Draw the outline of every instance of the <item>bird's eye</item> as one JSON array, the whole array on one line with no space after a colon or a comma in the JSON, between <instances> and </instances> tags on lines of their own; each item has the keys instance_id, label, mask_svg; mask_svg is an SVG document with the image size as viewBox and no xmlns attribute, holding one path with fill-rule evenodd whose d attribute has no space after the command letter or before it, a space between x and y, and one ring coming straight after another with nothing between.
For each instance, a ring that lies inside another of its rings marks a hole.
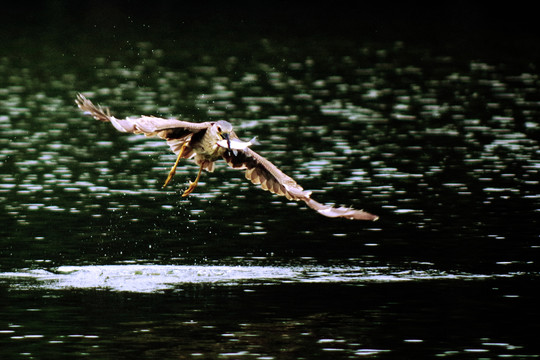
<instances>
[{"instance_id":1,"label":"bird's eye","mask_svg":"<svg viewBox=\"0 0 540 360\"><path fill-rule=\"evenodd\" d=\"M220 134L222 131L221 127L218 126L217 129Z\"/></svg>"}]
</instances>

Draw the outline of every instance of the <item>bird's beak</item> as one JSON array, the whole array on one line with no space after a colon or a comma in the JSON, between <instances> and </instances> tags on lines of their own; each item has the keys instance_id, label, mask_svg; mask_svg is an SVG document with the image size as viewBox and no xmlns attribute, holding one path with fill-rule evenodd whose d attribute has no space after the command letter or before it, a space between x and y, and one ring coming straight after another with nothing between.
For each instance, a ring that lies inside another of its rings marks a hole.
<instances>
[{"instance_id":1,"label":"bird's beak","mask_svg":"<svg viewBox=\"0 0 540 360\"><path fill-rule=\"evenodd\" d=\"M227 145L229 152L231 149L229 134L228 133L223 133L221 134L224 139L227 140Z\"/></svg>"}]
</instances>

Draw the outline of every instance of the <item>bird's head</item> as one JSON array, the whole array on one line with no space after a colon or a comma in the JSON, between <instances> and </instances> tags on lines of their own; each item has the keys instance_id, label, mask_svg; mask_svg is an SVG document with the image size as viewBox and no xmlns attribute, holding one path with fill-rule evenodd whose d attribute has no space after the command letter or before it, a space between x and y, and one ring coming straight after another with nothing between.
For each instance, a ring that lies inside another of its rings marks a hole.
<instances>
[{"instance_id":1,"label":"bird's head","mask_svg":"<svg viewBox=\"0 0 540 360\"><path fill-rule=\"evenodd\" d=\"M232 133L233 129L232 125L228 122L223 120L220 120L213 124L213 126L215 133L218 137L218 141L222 140L226 140L227 141L228 149L229 151L231 149L230 144L230 134Z\"/></svg>"}]
</instances>

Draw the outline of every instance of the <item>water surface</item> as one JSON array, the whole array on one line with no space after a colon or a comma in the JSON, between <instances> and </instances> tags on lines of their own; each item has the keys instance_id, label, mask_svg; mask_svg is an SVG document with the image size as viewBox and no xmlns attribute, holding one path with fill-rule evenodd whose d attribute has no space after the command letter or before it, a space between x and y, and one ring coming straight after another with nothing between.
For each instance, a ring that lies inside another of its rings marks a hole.
<instances>
[{"instance_id":1,"label":"water surface","mask_svg":"<svg viewBox=\"0 0 540 360\"><path fill-rule=\"evenodd\" d=\"M367 43L318 39L299 41L254 37L250 41L204 44L185 36L181 39L154 38L147 41L116 39L107 46L88 38L66 47L36 41L34 48L21 50L15 40L7 45L19 51L0 54L0 246L0 353L2 358L254 358L374 358L435 357L464 358L537 357L538 312L537 303L540 198L538 192L540 166L539 125L540 94L537 74L531 66L471 58L453 51L442 54L405 42ZM362 208L382 217L377 223L324 218L301 204L287 202L246 182L242 173L219 164L214 174L204 174L194 194L184 200L180 195L198 171L195 165L183 162L169 188L160 188L175 158L161 140L122 134L81 114L74 104L77 91L110 108L117 117L143 114L197 121L224 119L233 123L240 137L247 140L257 135L261 144L254 148L293 177L319 201Z\"/></svg>"}]
</instances>

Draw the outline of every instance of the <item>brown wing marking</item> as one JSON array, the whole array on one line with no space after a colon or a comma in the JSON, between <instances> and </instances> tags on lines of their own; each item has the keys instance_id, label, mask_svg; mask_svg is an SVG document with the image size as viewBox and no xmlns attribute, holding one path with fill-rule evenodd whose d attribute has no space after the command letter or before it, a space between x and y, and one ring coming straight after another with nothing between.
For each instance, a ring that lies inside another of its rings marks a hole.
<instances>
[{"instance_id":1,"label":"brown wing marking","mask_svg":"<svg viewBox=\"0 0 540 360\"><path fill-rule=\"evenodd\" d=\"M299 185L292 178L285 174L269 161L252 150L248 148L242 151L225 153L223 157L230 167L237 169L246 169L245 176L254 184L259 185L264 189L278 195L285 196L288 200L304 201L311 208L323 215L329 217L340 217L357 220L377 220L378 216L369 213L364 211L345 207L334 207L322 204L310 198L311 192L305 190Z\"/></svg>"},{"instance_id":2,"label":"brown wing marking","mask_svg":"<svg viewBox=\"0 0 540 360\"><path fill-rule=\"evenodd\" d=\"M310 192L306 191L291 178L285 174L269 161L252 150L248 148L242 151L237 151L236 155L232 152L224 154L223 157L230 167L237 169L246 169L245 177L256 185L260 185L263 189L284 197L290 200L304 200L309 198Z\"/></svg>"}]
</instances>

